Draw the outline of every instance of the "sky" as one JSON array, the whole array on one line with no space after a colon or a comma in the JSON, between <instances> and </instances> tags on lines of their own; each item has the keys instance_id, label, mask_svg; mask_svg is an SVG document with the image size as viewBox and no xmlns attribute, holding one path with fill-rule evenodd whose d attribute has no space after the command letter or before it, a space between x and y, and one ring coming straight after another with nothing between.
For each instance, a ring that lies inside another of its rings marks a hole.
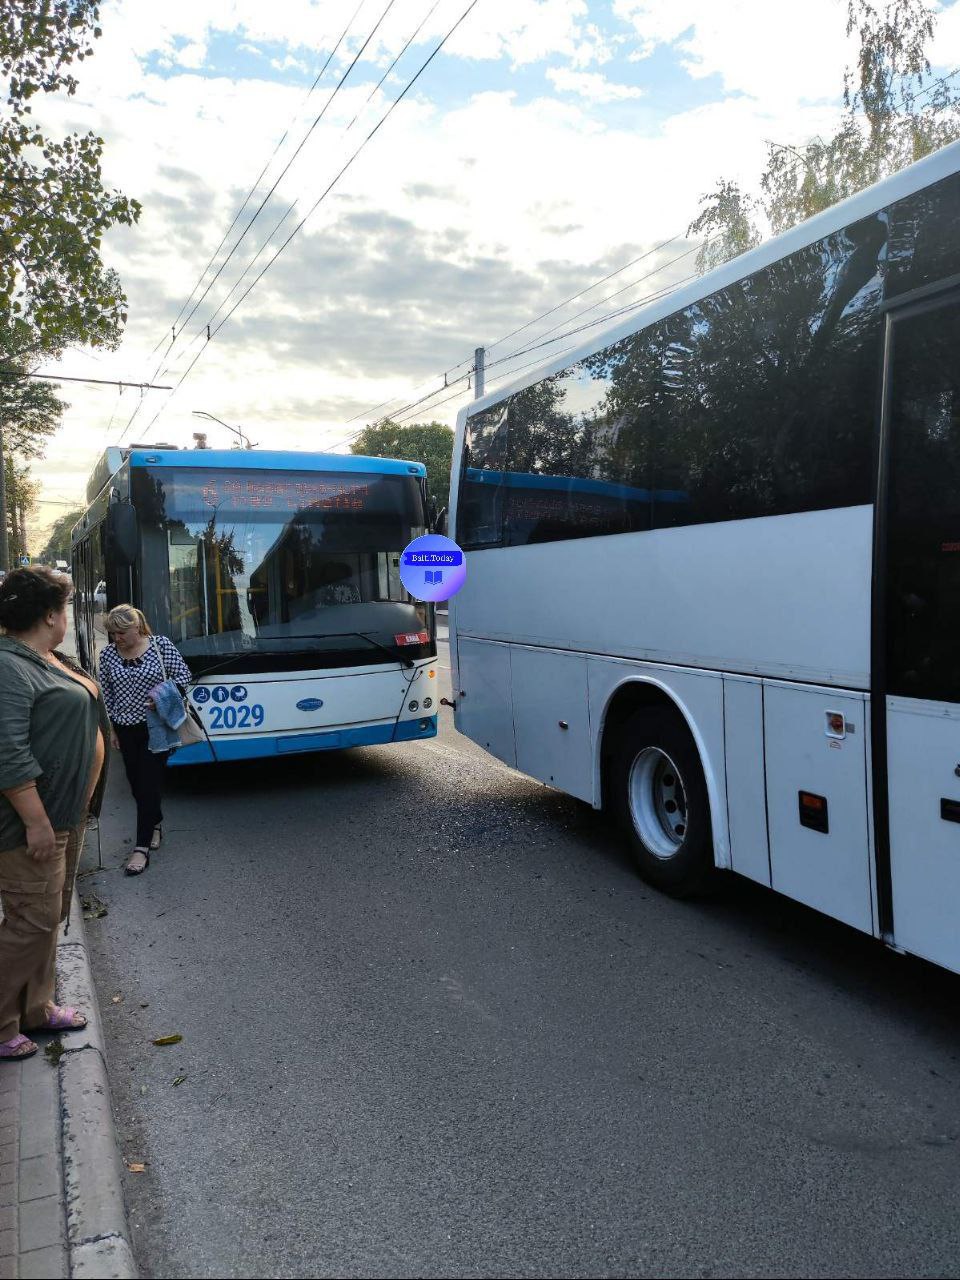
<instances>
[{"instance_id":1,"label":"sky","mask_svg":"<svg viewBox=\"0 0 960 1280\"><path fill-rule=\"evenodd\" d=\"M193 413L210 413L263 447L347 451L352 433L388 410L407 420L452 420L474 391L462 380L477 345L487 349L487 386L584 339L562 336L692 272L694 242L685 236L701 198L724 177L755 191L768 140L791 145L832 128L840 109L844 69L855 51L845 34L846 0L479 0L393 111L385 113L466 8L466 0L265 0L104 0L95 56L79 65L77 94L44 99L35 114L51 132L92 129L104 139L104 183L142 202L140 223L107 234L103 257L122 276L130 317L118 351L76 350L42 371L176 388L169 392L62 383L69 408L37 471L43 490L30 535L36 552L55 518L83 501L86 479L107 444L191 444L194 431L207 430L211 447L229 447L230 431ZM960 67L960 0L941 3L932 54L936 76ZM642 260L566 306L552 308L643 255ZM213 277L261 205L233 255Z\"/></svg>"}]
</instances>

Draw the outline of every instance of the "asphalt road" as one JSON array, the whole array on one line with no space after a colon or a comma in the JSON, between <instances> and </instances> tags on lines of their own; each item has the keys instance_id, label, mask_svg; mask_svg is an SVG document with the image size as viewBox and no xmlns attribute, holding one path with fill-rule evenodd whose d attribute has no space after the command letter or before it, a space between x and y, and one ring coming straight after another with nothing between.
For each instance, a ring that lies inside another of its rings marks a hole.
<instances>
[{"instance_id":1,"label":"asphalt road","mask_svg":"<svg viewBox=\"0 0 960 1280\"><path fill-rule=\"evenodd\" d=\"M117 870L130 843L132 806L117 768L102 824L105 871L83 878L110 913L89 923L124 1156L147 1167L126 1177L128 1199L142 1273L153 1276L722 1276L955 1275L960 1273L960 981L733 878L713 903L679 904L646 888L597 814L498 765L456 734L448 718L437 741L170 774L165 845L141 879L124 879ZM153 1038L176 1032L183 1042L155 1048Z\"/></svg>"}]
</instances>

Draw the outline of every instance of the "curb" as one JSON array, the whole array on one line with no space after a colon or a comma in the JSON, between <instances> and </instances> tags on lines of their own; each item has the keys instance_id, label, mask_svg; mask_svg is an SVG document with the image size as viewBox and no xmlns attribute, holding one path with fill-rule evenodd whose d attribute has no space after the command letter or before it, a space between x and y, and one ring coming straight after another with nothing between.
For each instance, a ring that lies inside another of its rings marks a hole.
<instances>
[{"instance_id":1,"label":"curb","mask_svg":"<svg viewBox=\"0 0 960 1280\"><path fill-rule=\"evenodd\" d=\"M90 1277L99 1280L137 1280L138 1273L131 1245L122 1188L122 1164L112 1108L100 1011L89 963L82 913L75 889L72 901L68 934L59 938L57 950L58 998L62 1003L80 1006L89 1018L86 1030L64 1038L59 1074L61 1136L69 1269L71 1277Z\"/></svg>"}]
</instances>

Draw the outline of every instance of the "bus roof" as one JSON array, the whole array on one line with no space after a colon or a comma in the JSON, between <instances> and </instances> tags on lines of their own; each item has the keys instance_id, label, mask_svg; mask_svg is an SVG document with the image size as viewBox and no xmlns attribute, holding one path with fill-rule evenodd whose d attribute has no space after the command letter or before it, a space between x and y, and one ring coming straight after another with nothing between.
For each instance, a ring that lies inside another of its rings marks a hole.
<instances>
[{"instance_id":1,"label":"bus roof","mask_svg":"<svg viewBox=\"0 0 960 1280\"><path fill-rule=\"evenodd\" d=\"M358 472L385 474L404 474L422 477L426 475L426 465L414 461L317 452L256 450L182 450L137 448L129 454L129 466L198 467L208 469Z\"/></svg>"},{"instance_id":2,"label":"bus roof","mask_svg":"<svg viewBox=\"0 0 960 1280\"><path fill-rule=\"evenodd\" d=\"M458 429L467 417L505 400L517 392L557 373L664 318L679 312L714 293L767 267L780 259L960 171L960 144L958 140L840 202L719 266L697 279L675 290L562 354L554 357L464 407L458 414Z\"/></svg>"}]
</instances>

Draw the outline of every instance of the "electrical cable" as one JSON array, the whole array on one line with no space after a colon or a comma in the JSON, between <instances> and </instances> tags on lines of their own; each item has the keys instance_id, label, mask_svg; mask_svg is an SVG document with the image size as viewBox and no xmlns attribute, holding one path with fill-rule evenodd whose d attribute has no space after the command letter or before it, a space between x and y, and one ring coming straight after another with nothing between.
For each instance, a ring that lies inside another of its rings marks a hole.
<instances>
[{"instance_id":1,"label":"electrical cable","mask_svg":"<svg viewBox=\"0 0 960 1280\"><path fill-rule=\"evenodd\" d=\"M470 2L373 127L293 230L282 243L211 334L211 338L215 337L253 290L346 172L404 99L448 41L476 6L479 0L470 0ZM173 398L209 344L208 342L199 351L173 388L167 403ZM147 431L151 429L167 405L160 407L148 426Z\"/></svg>"},{"instance_id":2,"label":"electrical cable","mask_svg":"<svg viewBox=\"0 0 960 1280\"><path fill-rule=\"evenodd\" d=\"M187 348L185 354L192 350L221 313L231 298L241 286L263 254L269 248L273 238L297 207L297 200L293 200L267 236L253 257L247 264L208 320L205 325L200 328ZM435 0L431 7L384 72L380 79L368 95L363 104L343 131L344 138L352 128L392 71L400 59L414 41L441 1Z\"/></svg>"},{"instance_id":3,"label":"electrical cable","mask_svg":"<svg viewBox=\"0 0 960 1280\"><path fill-rule=\"evenodd\" d=\"M283 133L248 192L221 240L173 322L172 328L174 333L181 317L186 310L237 223L256 192L267 171L289 135L303 108L315 91L343 41L367 0L361 0L315 78L300 106ZM166 339L165 335L149 355L151 359Z\"/></svg>"},{"instance_id":4,"label":"electrical cable","mask_svg":"<svg viewBox=\"0 0 960 1280\"><path fill-rule=\"evenodd\" d=\"M255 212L245 226L241 234L192 308L183 323L182 328L187 326L253 226L279 185L299 156L304 146L324 117L327 111L396 2L396 0L388 0L377 21L328 97L321 110L307 130L294 152L274 181Z\"/></svg>"},{"instance_id":5,"label":"electrical cable","mask_svg":"<svg viewBox=\"0 0 960 1280\"><path fill-rule=\"evenodd\" d=\"M583 296L594 288L628 269L644 258L681 238L684 233L678 233L669 239L607 275L538 316L516 329L487 345L486 350L491 351L502 342L534 325L554 312ZM914 101L918 101L933 92L936 88L945 84L960 74L960 66L946 75L938 78L931 84L914 96ZM391 400L387 400L360 412L347 419L347 423L355 421L362 417L367 418L376 411L394 403L399 398L395 397ZM473 357L469 357L436 376L446 378L467 362ZM406 415L406 406L391 416ZM414 391L427 384L432 378L420 383L415 387ZM487 364L486 368L493 367ZM424 400L431 397L423 397Z\"/></svg>"},{"instance_id":6,"label":"electrical cable","mask_svg":"<svg viewBox=\"0 0 960 1280\"><path fill-rule=\"evenodd\" d=\"M633 259L628 263L605 276L540 315L522 325L488 345L487 350L492 350L501 343L531 327L563 307L577 300L600 285L680 239L686 233L680 232Z\"/></svg>"},{"instance_id":7,"label":"electrical cable","mask_svg":"<svg viewBox=\"0 0 960 1280\"><path fill-rule=\"evenodd\" d=\"M697 278L697 273L692 273L627 305L605 313L586 324L565 330L551 338L547 336L562 326L554 326L539 337L545 340L520 348L484 365L488 370L598 325L612 321L672 291L679 286ZM606 302L695 252L709 241L705 241L677 256L666 263L598 302L568 318L563 324L584 315ZM391 415L392 420L399 422L410 416L410 411L432 400L449 386L456 385L470 377L467 372L454 381L411 403L405 404ZM361 429L344 439L351 440L360 434ZM438 403L447 403L451 396Z\"/></svg>"},{"instance_id":8,"label":"electrical cable","mask_svg":"<svg viewBox=\"0 0 960 1280\"><path fill-rule=\"evenodd\" d=\"M303 146L336 96L350 72L383 20L395 0L389 0L387 8L338 83L331 92L320 113L301 140L293 156L288 162L256 212L232 247L228 255L220 264L203 293L188 315L180 330L181 335L228 263L274 191L301 151ZM271 156L254 186L235 217L210 263L208 263L198 282L191 291L190 297L181 309L178 318L182 315L193 295L202 282L204 276L242 214L255 192L260 180L269 167L273 157ZM353 23L367 0L360 0L316 79L307 99L316 87L343 41L348 34ZM160 370L167 371L166 362L178 338L175 321L173 329L173 337L170 345L154 372L153 379L160 375ZM121 441L130 430L142 405L138 404L134 409L120 437ZM150 359L165 339L164 337L151 354ZM275 156L283 140L274 147ZM285 139L289 129L284 134Z\"/></svg>"},{"instance_id":9,"label":"electrical cable","mask_svg":"<svg viewBox=\"0 0 960 1280\"><path fill-rule=\"evenodd\" d=\"M685 233L680 231L627 263L590 284L573 295L556 304L544 312L485 346L487 351L491 351L501 343L531 327L566 306L655 253L682 238ZM394 397L360 412L347 419L347 424L362 417L367 418L374 412L396 402L401 397ZM471 355L435 377L446 378L474 358ZM416 385L413 392L435 380L430 378Z\"/></svg>"}]
</instances>

